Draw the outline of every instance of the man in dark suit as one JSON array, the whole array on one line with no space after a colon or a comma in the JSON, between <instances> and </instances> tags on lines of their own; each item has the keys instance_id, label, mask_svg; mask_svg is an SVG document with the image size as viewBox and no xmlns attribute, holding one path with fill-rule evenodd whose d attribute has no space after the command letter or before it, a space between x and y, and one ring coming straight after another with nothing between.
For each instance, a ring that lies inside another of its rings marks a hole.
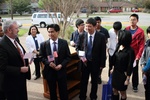
<instances>
[{"instance_id":1,"label":"man in dark suit","mask_svg":"<svg viewBox=\"0 0 150 100\"><path fill-rule=\"evenodd\" d=\"M101 22L102 24L102 21L100 17L98 16L94 17L95 21L96 19L97 26L96 24L96 29L99 33L100 32L105 35L106 41L106 45L108 41L108 38L110 38L108 31L106 28L102 27ZM100 69L98 80L98 84L101 84L102 82L101 73L102 75L102 69ZM105 48L107 49L107 47ZM107 51L108 50L106 50L106 51Z\"/></svg>"},{"instance_id":2,"label":"man in dark suit","mask_svg":"<svg viewBox=\"0 0 150 100\"><path fill-rule=\"evenodd\" d=\"M96 31L96 20L92 19L94 18L89 18L86 22L86 30L88 34L85 34L84 42L80 42L83 41L83 38L79 38L79 42L77 44L77 48L76 48L80 57L82 60L85 66L81 66L83 67L82 70L81 85L79 98L81 99L79 100L86 100L87 87L90 73L91 75L91 83L92 83L90 96L91 100L96 100L97 98L97 92L98 86L97 81L99 74L99 70L105 67L106 55L106 45L105 36L101 33ZM84 61L83 58L83 57L85 57Z\"/></svg>"},{"instance_id":3,"label":"man in dark suit","mask_svg":"<svg viewBox=\"0 0 150 100\"><path fill-rule=\"evenodd\" d=\"M66 66L70 59L70 51L68 46L67 41L59 38L58 37L60 30L60 29L59 25L55 24L52 24L47 26L48 36L49 34L49 40L45 41L46 42L41 43L40 50L40 56L42 57L42 61L44 64L45 65L43 71L43 75L44 77L47 81L49 87L50 95L50 100L57 100L57 89L56 91L57 84L58 82L58 87L60 100L68 100L67 82L67 79Z\"/></svg>"},{"instance_id":4,"label":"man in dark suit","mask_svg":"<svg viewBox=\"0 0 150 100\"><path fill-rule=\"evenodd\" d=\"M2 83L1 85L2 80L1 82L0 80L0 100L5 100L6 98L4 93L2 89L1 88ZM2 23L0 23L0 40L1 40L4 33L3 32L2 27ZM0 75L0 79L2 79L2 75Z\"/></svg>"},{"instance_id":5,"label":"man in dark suit","mask_svg":"<svg viewBox=\"0 0 150 100\"><path fill-rule=\"evenodd\" d=\"M18 35L19 29L18 31L18 26L16 21L15 21L10 20L5 22L3 28L4 32L4 36L2 38L0 42L0 83L1 83L0 87L4 92L7 100L28 100L27 93L26 83L26 79L30 79L31 78L30 69L28 65L28 60L24 60L23 57L23 53L24 55L25 51L21 44L15 40Z\"/></svg>"}]
</instances>

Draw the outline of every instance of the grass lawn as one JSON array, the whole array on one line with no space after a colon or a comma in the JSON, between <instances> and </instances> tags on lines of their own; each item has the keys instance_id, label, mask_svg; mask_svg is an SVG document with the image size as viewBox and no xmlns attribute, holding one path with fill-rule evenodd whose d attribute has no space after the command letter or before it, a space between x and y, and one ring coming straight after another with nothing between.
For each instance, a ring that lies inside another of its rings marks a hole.
<instances>
[{"instance_id":1,"label":"grass lawn","mask_svg":"<svg viewBox=\"0 0 150 100\"><path fill-rule=\"evenodd\" d=\"M19 30L19 34L18 32L19 37L20 37L27 33L28 31L28 29L20 28Z\"/></svg>"}]
</instances>

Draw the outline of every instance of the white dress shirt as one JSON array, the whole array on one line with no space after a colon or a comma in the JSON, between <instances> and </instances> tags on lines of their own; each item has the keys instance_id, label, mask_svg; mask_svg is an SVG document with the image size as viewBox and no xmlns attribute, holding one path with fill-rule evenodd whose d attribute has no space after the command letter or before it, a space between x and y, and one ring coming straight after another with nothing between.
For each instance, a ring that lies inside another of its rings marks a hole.
<instances>
[{"instance_id":1,"label":"white dress shirt","mask_svg":"<svg viewBox=\"0 0 150 100\"><path fill-rule=\"evenodd\" d=\"M108 51L111 57L114 53L116 48L117 41L118 42L116 33L115 32L113 28L112 27L109 31L109 33L110 39L109 37L107 45L109 50L110 51Z\"/></svg>"},{"instance_id":2,"label":"white dress shirt","mask_svg":"<svg viewBox=\"0 0 150 100\"><path fill-rule=\"evenodd\" d=\"M56 48L58 51L58 39L55 41L53 41L51 38L50 40L50 44L52 55L53 53L54 42L57 42L56 43Z\"/></svg>"}]
</instances>

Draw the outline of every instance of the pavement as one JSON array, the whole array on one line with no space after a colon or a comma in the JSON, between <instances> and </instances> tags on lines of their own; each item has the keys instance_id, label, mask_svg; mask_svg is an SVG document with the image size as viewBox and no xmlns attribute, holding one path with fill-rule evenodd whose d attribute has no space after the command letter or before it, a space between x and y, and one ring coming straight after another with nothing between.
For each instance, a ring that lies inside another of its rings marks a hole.
<instances>
[{"instance_id":1,"label":"pavement","mask_svg":"<svg viewBox=\"0 0 150 100\"><path fill-rule=\"evenodd\" d=\"M43 79L42 77L36 80L32 79L34 78L34 76L33 74L31 80L28 80L27 82L27 86L28 96L29 100L49 100L43 96L44 90L43 83ZM129 84L127 92L128 100L145 100L144 95L144 88L143 86L141 72L141 68L139 68L139 85L138 89L139 89L137 93L134 93L132 90L132 84L130 81L130 86ZM102 85L106 83L107 83L108 79L108 59L106 62L106 66L103 70L102 75L102 84L98 85L98 93L97 91L98 99L96 100L101 100L102 92ZM46 41L48 38L48 37L47 33L46 28L39 28L39 30L43 35ZM25 40L27 36L27 32L24 36L20 37L20 40L25 49L28 50L26 49ZM88 87L87 96L87 100L90 100L89 96L91 87L91 83L89 82ZM34 71L34 67L33 62L30 67L31 67L31 73L35 72ZM79 100L78 95L71 100ZM90 81L90 79L88 80Z\"/></svg>"}]
</instances>

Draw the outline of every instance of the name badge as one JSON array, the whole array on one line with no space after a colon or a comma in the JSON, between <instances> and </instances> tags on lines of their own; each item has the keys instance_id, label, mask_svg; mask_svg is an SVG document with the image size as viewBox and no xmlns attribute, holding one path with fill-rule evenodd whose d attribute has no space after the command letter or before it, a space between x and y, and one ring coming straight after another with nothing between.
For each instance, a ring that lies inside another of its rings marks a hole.
<instances>
[{"instance_id":1,"label":"name badge","mask_svg":"<svg viewBox=\"0 0 150 100\"><path fill-rule=\"evenodd\" d=\"M78 54L79 52L79 56L85 56L85 51L81 51L79 50Z\"/></svg>"}]
</instances>

